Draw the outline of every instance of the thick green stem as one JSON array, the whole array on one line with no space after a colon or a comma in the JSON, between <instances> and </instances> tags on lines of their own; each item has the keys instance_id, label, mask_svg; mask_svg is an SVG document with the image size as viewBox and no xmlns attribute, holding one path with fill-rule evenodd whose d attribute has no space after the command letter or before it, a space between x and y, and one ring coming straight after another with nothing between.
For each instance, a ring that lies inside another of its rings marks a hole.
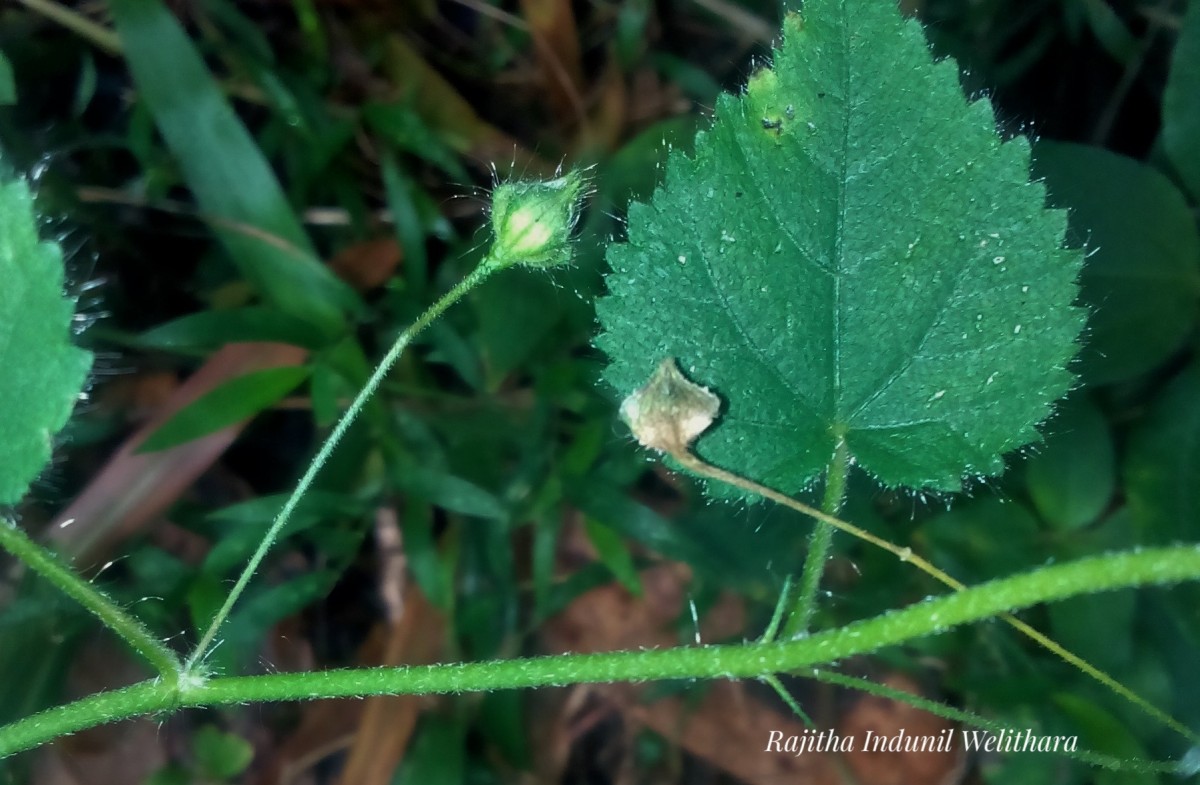
<instances>
[{"instance_id":1,"label":"thick green stem","mask_svg":"<svg viewBox=\"0 0 1200 785\"><path fill-rule=\"evenodd\" d=\"M126 612L52 553L31 539L12 522L0 519L0 546L14 555L25 565L49 581L89 611L122 639L157 670L166 681L171 682L178 677L180 670L179 658L135 618Z\"/></svg>"},{"instance_id":2,"label":"thick green stem","mask_svg":"<svg viewBox=\"0 0 1200 785\"><path fill-rule=\"evenodd\" d=\"M791 639L807 632L816 607L820 584L832 544L834 526L825 520L817 519L810 540L809 547L797 593L783 631L783 639ZM826 483L821 510L829 516L837 516L844 501L846 485L849 469L849 452L844 438L839 440L826 472Z\"/></svg>"},{"instance_id":3,"label":"thick green stem","mask_svg":"<svg viewBox=\"0 0 1200 785\"><path fill-rule=\"evenodd\" d=\"M0 727L0 758L34 747L60 736L119 719L179 708L259 702L391 694L451 693L587 683L707 678L755 678L820 665L863 654L1007 612L1084 593L1200 579L1200 547L1189 545L1104 555L1039 569L929 600L850 625L790 641L582 655L565 655L491 662L347 670L211 679L187 677L174 684L155 681L97 695Z\"/></svg>"},{"instance_id":4,"label":"thick green stem","mask_svg":"<svg viewBox=\"0 0 1200 785\"><path fill-rule=\"evenodd\" d=\"M773 489L707 463L684 449L670 453L679 463L699 474L756 494L802 513L889 552L955 591L963 591L967 586L926 560L912 552L911 548L898 546L863 529L792 498ZM1200 735L1192 731L1117 681L1112 677L1011 614L1001 614L1001 618L1012 627L1137 706L1156 720L1200 745ZM785 605L779 605L768 631L776 629L779 614ZM785 593L781 598L781 604L788 598Z\"/></svg>"},{"instance_id":5,"label":"thick green stem","mask_svg":"<svg viewBox=\"0 0 1200 785\"><path fill-rule=\"evenodd\" d=\"M192 674L213 643L222 625L279 534L289 520L301 500L343 437L412 340L451 306L503 265L498 264L490 257L486 257L474 270L434 303L411 325L400 334L322 445L269 529L186 663L185 670Z\"/></svg>"}]
</instances>

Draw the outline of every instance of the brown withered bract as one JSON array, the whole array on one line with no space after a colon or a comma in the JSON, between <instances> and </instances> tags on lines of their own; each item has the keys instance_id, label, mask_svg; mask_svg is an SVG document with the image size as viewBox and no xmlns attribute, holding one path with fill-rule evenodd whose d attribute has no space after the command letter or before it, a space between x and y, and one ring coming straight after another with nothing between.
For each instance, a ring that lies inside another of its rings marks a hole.
<instances>
[{"instance_id":1,"label":"brown withered bract","mask_svg":"<svg viewBox=\"0 0 1200 785\"><path fill-rule=\"evenodd\" d=\"M621 418L628 424L639 443L648 448L672 454L686 451L691 442L706 430L715 419L720 408L720 399L708 389L692 382L682 374L674 358L664 359L646 385L629 395L623 402L620 409Z\"/></svg>"}]
</instances>

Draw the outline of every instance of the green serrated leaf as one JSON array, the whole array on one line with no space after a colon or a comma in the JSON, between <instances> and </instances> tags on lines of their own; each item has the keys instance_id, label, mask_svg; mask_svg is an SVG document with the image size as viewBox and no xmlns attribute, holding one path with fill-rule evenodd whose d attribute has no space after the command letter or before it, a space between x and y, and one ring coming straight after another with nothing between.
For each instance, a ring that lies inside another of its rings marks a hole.
<instances>
[{"instance_id":1,"label":"green serrated leaf","mask_svg":"<svg viewBox=\"0 0 1200 785\"><path fill-rule=\"evenodd\" d=\"M1085 317L1073 304L1082 253L1062 248L1065 214L1044 209L1043 186L1029 182L1029 145L1021 138L1000 144L989 102L965 100L953 62L934 62L917 23L902 20L893 4L876 0L808 0L801 18L788 17L773 69L755 74L743 98L721 97L713 128L698 138L694 157L670 156L666 180L649 203L630 207L629 242L609 249L608 295L597 306L604 332L596 342L612 358L604 378L623 395L641 386L664 357L675 357L690 379L714 389L726 402L721 420L697 445L701 456L768 484L794 491L818 477L843 436L857 462L885 485L958 489L963 477L999 473L1003 453L1037 438L1035 427L1072 382L1068 366Z\"/></svg>"},{"instance_id":2,"label":"green serrated leaf","mask_svg":"<svg viewBox=\"0 0 1200 785\"><path fill-rule=\"evenodd\" d=\"M71 345L73 302L63 296L63 264L61 250L56 244L39 240L30 191L23 182L0 182L0 307L0 396L0 441L5 456L0 462L0 506L17 503L50 459L52 439L68 419L91 366L91 354Z\"/></svg>"},{"instance_id":3,"label":"green serrated leaf","mask_svg":"<svg viewBox=\"0 0 1200 785\"><path fill-rule=\"evenodd\" d=\"M1194 197L1200 198L1200 89L1200 2L1192 0L1187 9L1172 58L1169 75L1163 96L1163 125L1162 140L1167 153Z\"/></svg>"},{"instance_id":4,"label":"green serrated leaf","mask_svg":"<svg viewBox=\"0 0 1200 785\"><path fill-rule=\"evenodd\" d=\"M1091 247L1082 275L1082 300L1093 309L1088 326L1088 342L1081 355L1080 374L1090 383L1107 383L1127 379L1153 369L1179 348L1196 320L1196 300L1200 293L1200 237L1183 196L1165 176L1137 161L1096 147L1040 141L1035 150L1034 174L1045 178L1051 204L1071 209L1070 228L1073 240Z\"/></svg>"},{"instance_id":5,"label":"green serrated leaf","mask_svg":"<svg viewBox=\"0 0 1200 785\"><path fill-rule=\"evenodd\" d=\"M176 414L153 433L139 448L139 452L150 452L164 449L196 439L255 415L280 400L306 378L310 372L307 367L287 366L256 371L234 378L213 389Z\"/></svg>"}]
</instances>

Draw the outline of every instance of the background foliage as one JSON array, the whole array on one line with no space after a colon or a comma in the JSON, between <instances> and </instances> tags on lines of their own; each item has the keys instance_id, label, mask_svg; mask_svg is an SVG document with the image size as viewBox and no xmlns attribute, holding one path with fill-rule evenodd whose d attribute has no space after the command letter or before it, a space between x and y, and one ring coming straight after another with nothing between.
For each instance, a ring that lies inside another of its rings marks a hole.
<instances>
[{"instance_id":1,"label":"background foliage","mask_svg":"<svg viewBox=\"0 0 1200 785\"><path fill-rule=\"evenodd\" d=\"M43 214L65 216L41 231L68 250L68 286L88 323L79 341L98 355L90 397L61 438L54 465L18 510L22 520L158 629L186 640L205 624L324 430L390 339L474 263L492 160L505 173L551 173L560 160L596 164L596 197L582 229L576 266L558 274L512 271L488 283L419 341L319 480L209 662L228 672L496 656L746 638L761 631L782 579L802 561L809 525L786 510L706 503L692 484L646 463L613 419L613 391L600 384L591 302L600 291L603 246L630 198L648 196L666 147L687 149L721 88L740 90L778 27L778 8L768 3L354 2L233 3L120 0L108 8L60 6L101 27L69 33L31 4L0 9L0 132L8 164L29 173ZM1055 205L1070 208L1070 238L1086 250L1081 301L1091 312L1080 384L1047 427L1041 449L1007 457L1008 473L973 492L928 502L852 476L845 517L918 551L967 583L1113 547L1195 540L1200 522L1200 378L1195 363L1200 254L1197 236L1200 8L1193 2L931 0L906 4L926 22L936 51L959 58L966 90L991 96L1002 134L1034 133L1035 169ZM647 692L502 693L425 703L401 699L183 714L166 722L105 729L4 769L13 782L59 770L94 781L107 764L129 782L280 781L298 771L318 782L504 782L534 773L548 781L779 781L793 764L763 758L758 728L800 726L754 687L660 685ZM1129 756L1178 757L1183 743L999 625L981 625L845 667L1025 727L1078 734L1088 747ZM1200 725L1200 596L1187 588L1085 597L1027 614L1032 622L1189 725ZM33 578L6 569L0 630L0 720L141 675L89 619ZM817 622L828 627L921 598L937 588L896 560L839 539ZM790 684L823 726L888 728L932 721L798 681ZM972 764L988 782L1084 782L1114 779L1058 759L1016 756ZM802 772L814 781L839 781L834 765L814 758ZM907 782L935 781L910 759ZM850 761L860 782L882 774ZM728 743L704 742L714 727Z\"/></svg>"}]
</instances>

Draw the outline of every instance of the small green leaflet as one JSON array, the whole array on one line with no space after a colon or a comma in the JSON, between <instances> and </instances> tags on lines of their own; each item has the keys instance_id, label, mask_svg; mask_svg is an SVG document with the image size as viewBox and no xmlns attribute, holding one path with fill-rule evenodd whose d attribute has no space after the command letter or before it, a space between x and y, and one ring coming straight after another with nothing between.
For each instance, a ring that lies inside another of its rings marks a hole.
<instances>
[{"instance_id":1,"label":"small green leaflet","mask_svg":"<svg viewBox=\"0 0 1200 785\"><path fill-rule=\"evenodd\" d=\"M889 0L807 0L802 18L789 16L773 68L753 75L744 97L721 96L712 128L698 136L694 157L670 154L665 179L648 204L632 204L626 242L609 248L608 294L596 305L603 330L596 343L611 358L603 377L622 397L642 385L664 357L676 357L685 375L718 393L725 403L718 424L695 445L701 457L766 484L794 492L818 478L843 437L856 462L885 485L956 491L965 478L1001 472L1001 454L1037 439L1036 427L1073 382L1068 369L1086 314L1074 305L1083 252L1062 248L1067 215L1046 208L1043 185L1029 182L1029 145L1023 137L1001 144L987 100L966 101L953 61L934 62L917 23L903 20Z\"/></svg>"},{"instance_id":2,"label":"small green leaflet","mask_svg":"<svg viewBox=\"0 0 1200 785\"><path fill-rule=\"evenodd\" d=\"M49 460L53 437L67 421L91 367L92 355L71 344L72 301L63 296L63 265L60 247L53 243L39 241L30 192L22 181L0 182L0 304L0 365L5 371L0 377L0 440L4 456L0 463L0 506L17 503Z\"/></svg>"}]
</instances>

